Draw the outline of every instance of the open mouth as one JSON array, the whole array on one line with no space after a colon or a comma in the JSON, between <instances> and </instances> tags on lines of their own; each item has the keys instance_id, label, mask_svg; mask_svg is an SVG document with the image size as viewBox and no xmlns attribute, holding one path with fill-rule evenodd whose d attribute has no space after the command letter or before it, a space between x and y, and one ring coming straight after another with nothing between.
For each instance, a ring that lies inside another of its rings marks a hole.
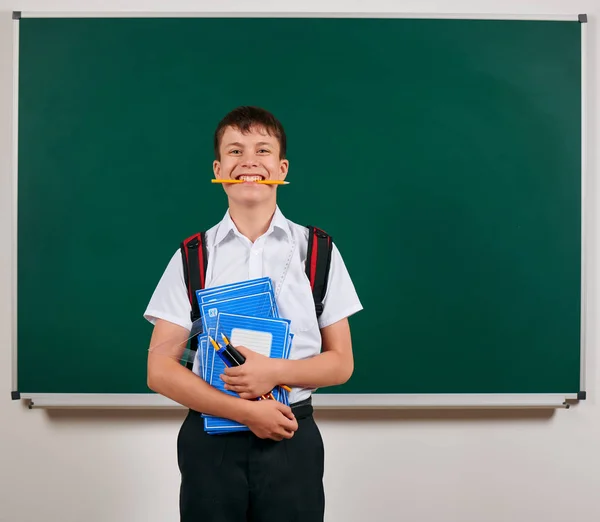
<instances>
[{"instance_id":1,"label":"open mouth","mask_svg":"<svg viewBox=\"0 0 600 522\"><path fill-rule=\"evenodd\" d=\"M248 174L241 174L235 177L236 180L241 180L247 182L253 182L263 180L265 179L265 177L261 175L253 174L252 175Z\"/></svg>"}]
</instances>

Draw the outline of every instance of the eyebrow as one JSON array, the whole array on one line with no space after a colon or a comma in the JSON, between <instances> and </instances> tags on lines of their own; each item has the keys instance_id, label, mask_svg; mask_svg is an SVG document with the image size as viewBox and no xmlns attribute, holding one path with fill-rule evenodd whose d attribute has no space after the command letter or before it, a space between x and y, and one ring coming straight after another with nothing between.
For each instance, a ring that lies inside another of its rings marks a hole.
<instances>
[{"instance_id":1,"label":"eyebrow","mask_svg":"<svg viewBox=\"0 0 600 522\"><path fill-rule=\"evenodd\" d=\"M231 142L233 143L229 143L224 147L228 148L232 146L243 147L243 146L244 145L239 142ZM268 142L260 142L255 145L257 146L265 146L265 145L269 146L273 146L273 144Z\"/></svg>"}]
</instances>

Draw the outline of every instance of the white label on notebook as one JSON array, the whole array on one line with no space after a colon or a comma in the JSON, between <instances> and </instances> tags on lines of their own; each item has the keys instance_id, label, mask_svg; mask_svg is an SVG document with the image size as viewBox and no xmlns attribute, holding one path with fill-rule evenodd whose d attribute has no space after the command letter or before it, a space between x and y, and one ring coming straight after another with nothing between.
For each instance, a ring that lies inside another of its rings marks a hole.
<instances>
[{"instance_id":1,"label":"white label on notebook","mask_svg":"<svg viewBox=\"0 0 600 522\"><path fill-rule=\"evenodd\" d=\"M270 357L272 341L272 334L268 332L257 331L238 328L233 328L230 341L234 347L241 345L267 357Z\"/></svg>"}]
</instances>

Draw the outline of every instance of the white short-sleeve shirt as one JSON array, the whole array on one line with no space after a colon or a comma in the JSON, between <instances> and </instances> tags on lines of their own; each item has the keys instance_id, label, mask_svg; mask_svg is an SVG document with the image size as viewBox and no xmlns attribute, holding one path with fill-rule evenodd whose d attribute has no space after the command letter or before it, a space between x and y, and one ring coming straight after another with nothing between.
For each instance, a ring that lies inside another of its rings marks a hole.
<instances>
[{"instance_id":1,"label":"white short-sleeve shirt","mask_svg":"<svg viewBox=\"0 0 600 522\"><path fill-rule=\"evenodd\" d=\"M320 330L363 309L339 250L333 245L329 276L322 315L317 319L310 284L305 272L305 266L308 241L308 229L286 219L277 206L268 230L253 243L239 232L227 211L222 221L206 232L206 242L208 261L205 284L207 288L266 276L272 280L280 316L290 320L290 327L294 337L289 358L296 360L312 357L321 352L321 337ZM178 249L170 260L148 304L144 317L153 324L158 319L163 319L191 330L190 305L185 282L181 254ZM292 388L290 403L308 398L313 390L308 389Z\"/></svg>"}]
</instances>

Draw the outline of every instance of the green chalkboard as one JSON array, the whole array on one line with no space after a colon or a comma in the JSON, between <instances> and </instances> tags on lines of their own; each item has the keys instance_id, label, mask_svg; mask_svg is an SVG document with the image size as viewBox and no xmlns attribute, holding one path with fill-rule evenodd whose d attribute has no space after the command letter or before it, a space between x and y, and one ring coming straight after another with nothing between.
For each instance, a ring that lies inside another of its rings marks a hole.
<instances>
[{"instance_id":1,"label":"green chalkboard","mask_svg":"<svg viewBox=\"0 0 600 522\"><path fill-rule=\"evenodd\" d=\"M582 248L581 23L572 21L333 18L25 18L19 24L18 92L17 367L21 394L146 394L146 358L151 327L141 316L159 278L182 238L218 222L227 208L222 188L212 184L212 133L221 116L240 104L261 105L279 116L288 134L291 185L279 189L279 204L286 217L301 224L316 224L333 235L355 282L365 310L351 319L356 372L346 385L319 391L328 394L576 394L580 389L581 252Z\"/></svg>"}]
</instances>

